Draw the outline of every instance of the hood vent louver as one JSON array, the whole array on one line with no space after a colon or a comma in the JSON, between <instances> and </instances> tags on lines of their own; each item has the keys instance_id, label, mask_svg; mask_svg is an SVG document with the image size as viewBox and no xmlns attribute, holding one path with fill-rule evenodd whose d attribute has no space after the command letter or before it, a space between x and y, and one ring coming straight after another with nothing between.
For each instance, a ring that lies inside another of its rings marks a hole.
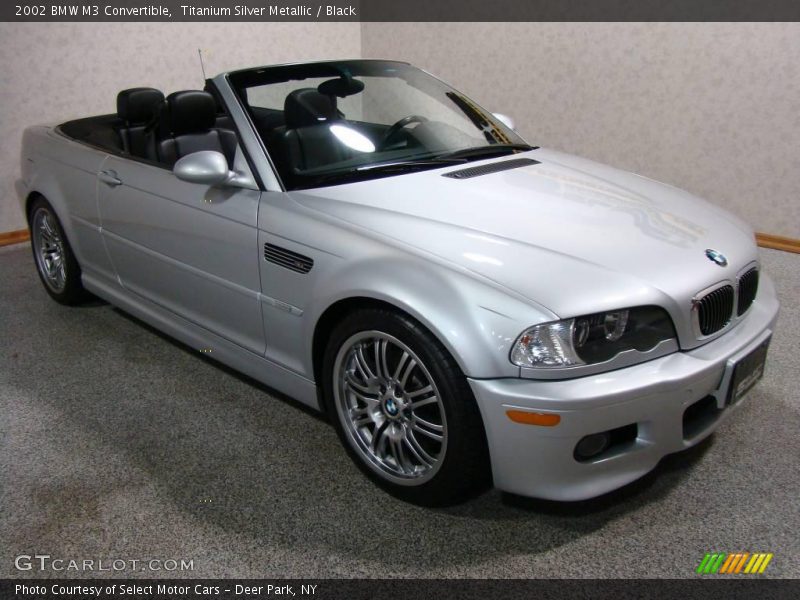
<instances>
[{"instance_id":1,"label":"hood vent louver","mask_svg":"<svg viewBox=\"0 0 800 600\"><path fill-rule=\"evenodd\" d=\"M539 164L540 161L528 158L521 158L492 163L445 173L442 176L457 179L466 179L517 168Z\"/></svg>"},{"instance_id":2,"label":"hood vent louver","mask_svg":"<svg viewBox=\"0 0 800 600\"><path fill-rule=\"evenodd\" d=\"M300 254L272 244L266 243L264 246L264 257L267 261L296 272L303 274L308 273L312 268L314 263L313 259Z\"/></svg>"}]
</instances>

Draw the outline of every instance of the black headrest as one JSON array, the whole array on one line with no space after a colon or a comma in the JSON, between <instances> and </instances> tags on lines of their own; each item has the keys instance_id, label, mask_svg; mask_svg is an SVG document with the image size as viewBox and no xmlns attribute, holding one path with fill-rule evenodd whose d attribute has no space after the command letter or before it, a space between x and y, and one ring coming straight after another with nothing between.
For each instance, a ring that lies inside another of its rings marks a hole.
<instances>
[{"instance_id":1,"label":"black headrest","mask_svg":"<svg viewBox=\"0 0 800 600\"><path fill-rule=\"evenodd\" d=\"M216 120L216 104L214 99L208 92L191 90L175 92L169 95L166 99L165 109L162 115L162 125L174 135L203 132L214 127Z\"/></svg>"},{"instance_id":2,"label":"black headrest","mask_svg":"<svg viewBox=\"0 0 800 600\"><path fill-rule=\"evenodd\" d=\"M324 121L338 118L335 99L320 93L315 88L302 88L292 92L286 97L284 105L284 117L287 128L298 128L313 125Z\"/></svg>"},{"instance_id":3,"label":"black headrest","mask_svg":"<svg viewBox=\"0 0 800 600\"><path fill-rule=\"evenodd\" d=\"M144 123L150 120L154 115L158 106L164 101L164 94L160 91L153 88L140 87L123 90L119 92L117 96L117 114L123 120L130 123Z\"/></svg>"}]
</instances>

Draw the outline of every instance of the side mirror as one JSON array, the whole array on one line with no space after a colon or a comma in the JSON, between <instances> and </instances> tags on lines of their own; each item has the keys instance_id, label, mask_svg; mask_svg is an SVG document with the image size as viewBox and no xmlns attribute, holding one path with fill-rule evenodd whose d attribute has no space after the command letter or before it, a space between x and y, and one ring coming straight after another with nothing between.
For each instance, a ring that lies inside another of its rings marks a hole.
<instances>
[{"instance_id":1,"label":"side mirror","mask_svg":"<svg viewBox=\"0 0 800 600\"><path fill-rule=\"evenodd\" d=\"M515 132L515 125L514 120L510 117L504 114L500 113L493 113L493 116L509 129Z\"/></svg>"},{"instance_id":2,"label":"side mirror","mask_svg":"<svg viewBox=\"0 0 800 600\"><path fill-rule=\"evenodd\" d=\"M205 150L192 153L180 158L173 167L173 172L178 179L189 182L213 186L227 183L235 177L235 173L229 170L227 159L221 152Z\"/></svg>"}]
</instances>

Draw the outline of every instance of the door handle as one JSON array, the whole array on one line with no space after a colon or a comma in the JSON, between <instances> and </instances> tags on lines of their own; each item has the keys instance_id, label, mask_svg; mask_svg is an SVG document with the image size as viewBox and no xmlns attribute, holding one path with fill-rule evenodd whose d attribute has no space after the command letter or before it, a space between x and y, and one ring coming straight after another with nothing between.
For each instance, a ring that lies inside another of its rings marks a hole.
<instances>
[{"instance_id":1,"label":"door handle","mask_svg":"<svg viewBox=\"0 0 800 600\"><path fill-rule=\"evenodd\" d=\"M101 171L98 175L98 179L103 182L113 187L117 186L122 184L122 182L117 176L115 171L111 170L107 170L105 171Z\"/></svg>"}]
</instances>

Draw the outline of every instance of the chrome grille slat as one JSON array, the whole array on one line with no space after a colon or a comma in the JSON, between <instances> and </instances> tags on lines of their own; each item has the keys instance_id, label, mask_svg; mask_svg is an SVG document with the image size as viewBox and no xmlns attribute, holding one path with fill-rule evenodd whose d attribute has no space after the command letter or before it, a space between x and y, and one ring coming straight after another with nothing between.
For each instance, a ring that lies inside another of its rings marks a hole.
<instances>
[{"instance_id":1,"label":"chrome grille slat","mask_svg":"<svg viewBox=\"0 0 800 600\"><path fill-rule=\"evenodd\" d=\"M738 284L737 316L743 315L753 303L757 294L759 279L759 273L756 266L749 270L739 277Z\"/></svg>"},{"instance_id":2,"label":"chrome grille slat","mask_svg":"<svg viewBox=\"0 0 800 600\"><path fill-rule=\"evenodd\" d=\"M734 308L734 288L730 285L725 285L710 292L697 300L697 305L698 321L700 332L703 336L711 335L724 328L730 321L732 317Z\"/></svg>"}]
</instances>

